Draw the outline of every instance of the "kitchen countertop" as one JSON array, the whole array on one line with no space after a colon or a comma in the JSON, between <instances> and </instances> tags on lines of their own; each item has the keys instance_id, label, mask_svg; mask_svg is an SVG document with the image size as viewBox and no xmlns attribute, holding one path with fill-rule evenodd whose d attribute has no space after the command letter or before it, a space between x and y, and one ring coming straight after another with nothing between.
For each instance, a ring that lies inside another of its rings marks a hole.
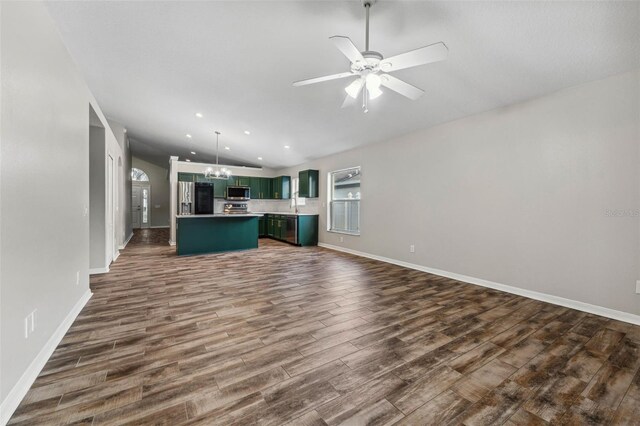
<instances>
[{"instance_id":1,"label":"kitchen countertop","mask_svg":"<svg viewBox=\"0 0 640 426\"><path fill-rule=\"evenodd\" d=\"M297 216L316 216L319 214L306 213L302 213L282 212L255 212L253 213L262 215L267 214L280 215Z\"/></svg>"},{"instance_id":2,"label":"kitchen countertop","mask_svg":"<svg viewBox=\"0 0 640 426\"><path fill-rule=\"evenodd\" d=\"M231 214L217 213L219 214L215 214L183 215L176 215L176 219L185 219L190 218L188 219L194 218L192 219L201 218L220 218L243 217L261 217L264 215L261 213Z\"/></svg>"},{"instance_id":3,"label":"kitchen countertop","mask_svg":"<svg viewBox=\"0 0 640 426\"><path fill-rule=\"evenodd\" d=\"M267 214L277 215L296 216L316 216L319 214L303 213L277 212L250 212L252 213L240 214L230 214L218 213L214 214L194 215L176 215L176 219L193 218L217 218L240 217L261 217Z\"/></svg>"}]
</instances>

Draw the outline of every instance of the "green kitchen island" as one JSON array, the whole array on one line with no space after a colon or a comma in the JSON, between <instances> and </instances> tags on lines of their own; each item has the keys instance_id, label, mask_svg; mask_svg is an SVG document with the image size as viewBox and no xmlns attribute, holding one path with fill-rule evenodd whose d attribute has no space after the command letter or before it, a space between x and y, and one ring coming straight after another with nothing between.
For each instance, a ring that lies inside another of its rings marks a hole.
<instances>
[{"instance_id":1,"label":"green kitchen island","mask_svg":"<svg viewBox=\"0 0 640 426\"><path fill-rule=\"evenodd\" d=\"M189 255L253 249L258 248L258 221L262 214L252 214L224 214L202 215L177 215L176 220L176 251L178 255Z\"/></svg>"}]
</instances>

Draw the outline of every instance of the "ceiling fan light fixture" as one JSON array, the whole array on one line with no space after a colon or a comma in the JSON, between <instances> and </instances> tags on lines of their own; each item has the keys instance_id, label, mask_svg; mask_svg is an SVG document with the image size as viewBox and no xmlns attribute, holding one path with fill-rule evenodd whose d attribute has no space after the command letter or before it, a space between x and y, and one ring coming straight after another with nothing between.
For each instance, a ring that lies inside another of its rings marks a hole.
<instances>
[{"instance_id":1,"label":"ceiling fan light fixture","mask_svg":"<svg viewBox=\"0 0 640 426\"><path fill-rule=\"evenodd\" d=\"M293 82L293 86L298 87L338 79L359 76L345 88L347 95L342 104L342 108L353 105L365 86L366 90L362 94L362 112L368 112L367 102L380 96L384 92L380 89L380 85L411 100L416 100L423 95L424 91L388 74L403 69L410 68L444 60L448 55L448 49L442 41L387 58L377 51L370 50L369 41L369 22L370 8L378 0L360 0L365 9L365 50L361 52L347 36L335 35L329 38L335 46L350 62L350 71Z\"/></svg>"},{"instance_id":2,"label":"ceiling fan light fixture","mask_svg":"<svg viewBox=\"0 0 640 426\"><path fill-rule=\"evenodd\" d=\"M362 78L360 78L355 80L345 88L346 93L350 96L355 99L357 98L359 94L363 84Z\"/></svg>"},{"instance_id":3,"label":"ceiling fan light fixture","mask_svg":"<svg viewBox=\"0 0 640 426\"><path fill-rule=\"evenodd\" d=\"M370 91L375 89L379 89L379 88L381 84L381 79L379 75L371 73L367 75L366 80L366 85L368 90Z\"/></svg>"},{"instance_id":4,"label":"ceiling fan light fixture","mask_svg":"<svg viewBox=\"0 0 640 426\"><path fill-rule=\"evenodd\" d=\"M375 99L378 97L383 93L381 89L379 87L375 87L375 86L371 88L367 87L367 89L370 101L371 100Z\"/></svg>"}]
</instances>

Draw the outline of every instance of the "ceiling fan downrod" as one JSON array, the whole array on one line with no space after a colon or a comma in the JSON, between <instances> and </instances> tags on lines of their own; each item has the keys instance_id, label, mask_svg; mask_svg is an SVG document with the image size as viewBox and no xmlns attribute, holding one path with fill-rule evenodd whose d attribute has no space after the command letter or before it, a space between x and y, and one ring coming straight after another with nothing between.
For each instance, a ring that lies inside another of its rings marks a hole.
<instances>
[{"instance_id":1,"label":"ceiling fan downrod","mask_svg":"<svg viewBox=\"0 0 640 426\"><path fill-rule=\"evenodd\" d=\"M371 3L370 1L366 1L364 4L365 9L366 13L365 35L365 51L369 51L369 19Z\"/></svg>"}]
</instances>

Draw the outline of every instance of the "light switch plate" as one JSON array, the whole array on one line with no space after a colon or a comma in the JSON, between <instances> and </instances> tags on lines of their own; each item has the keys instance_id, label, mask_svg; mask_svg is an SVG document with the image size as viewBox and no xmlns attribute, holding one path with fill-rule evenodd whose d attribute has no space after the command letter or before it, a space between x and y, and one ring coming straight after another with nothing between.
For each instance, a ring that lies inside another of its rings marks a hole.
<instances>
[{"instance_id":1,"label":"light switch plate","mask_svg":"<svg viewBox=\"0 0 640 426\"><path fill-rule=\"evenodd\" d=\"M636 293L639 294L640 294L640 280L637 280L636 285Z\"/></svg>"}]
</instances>

